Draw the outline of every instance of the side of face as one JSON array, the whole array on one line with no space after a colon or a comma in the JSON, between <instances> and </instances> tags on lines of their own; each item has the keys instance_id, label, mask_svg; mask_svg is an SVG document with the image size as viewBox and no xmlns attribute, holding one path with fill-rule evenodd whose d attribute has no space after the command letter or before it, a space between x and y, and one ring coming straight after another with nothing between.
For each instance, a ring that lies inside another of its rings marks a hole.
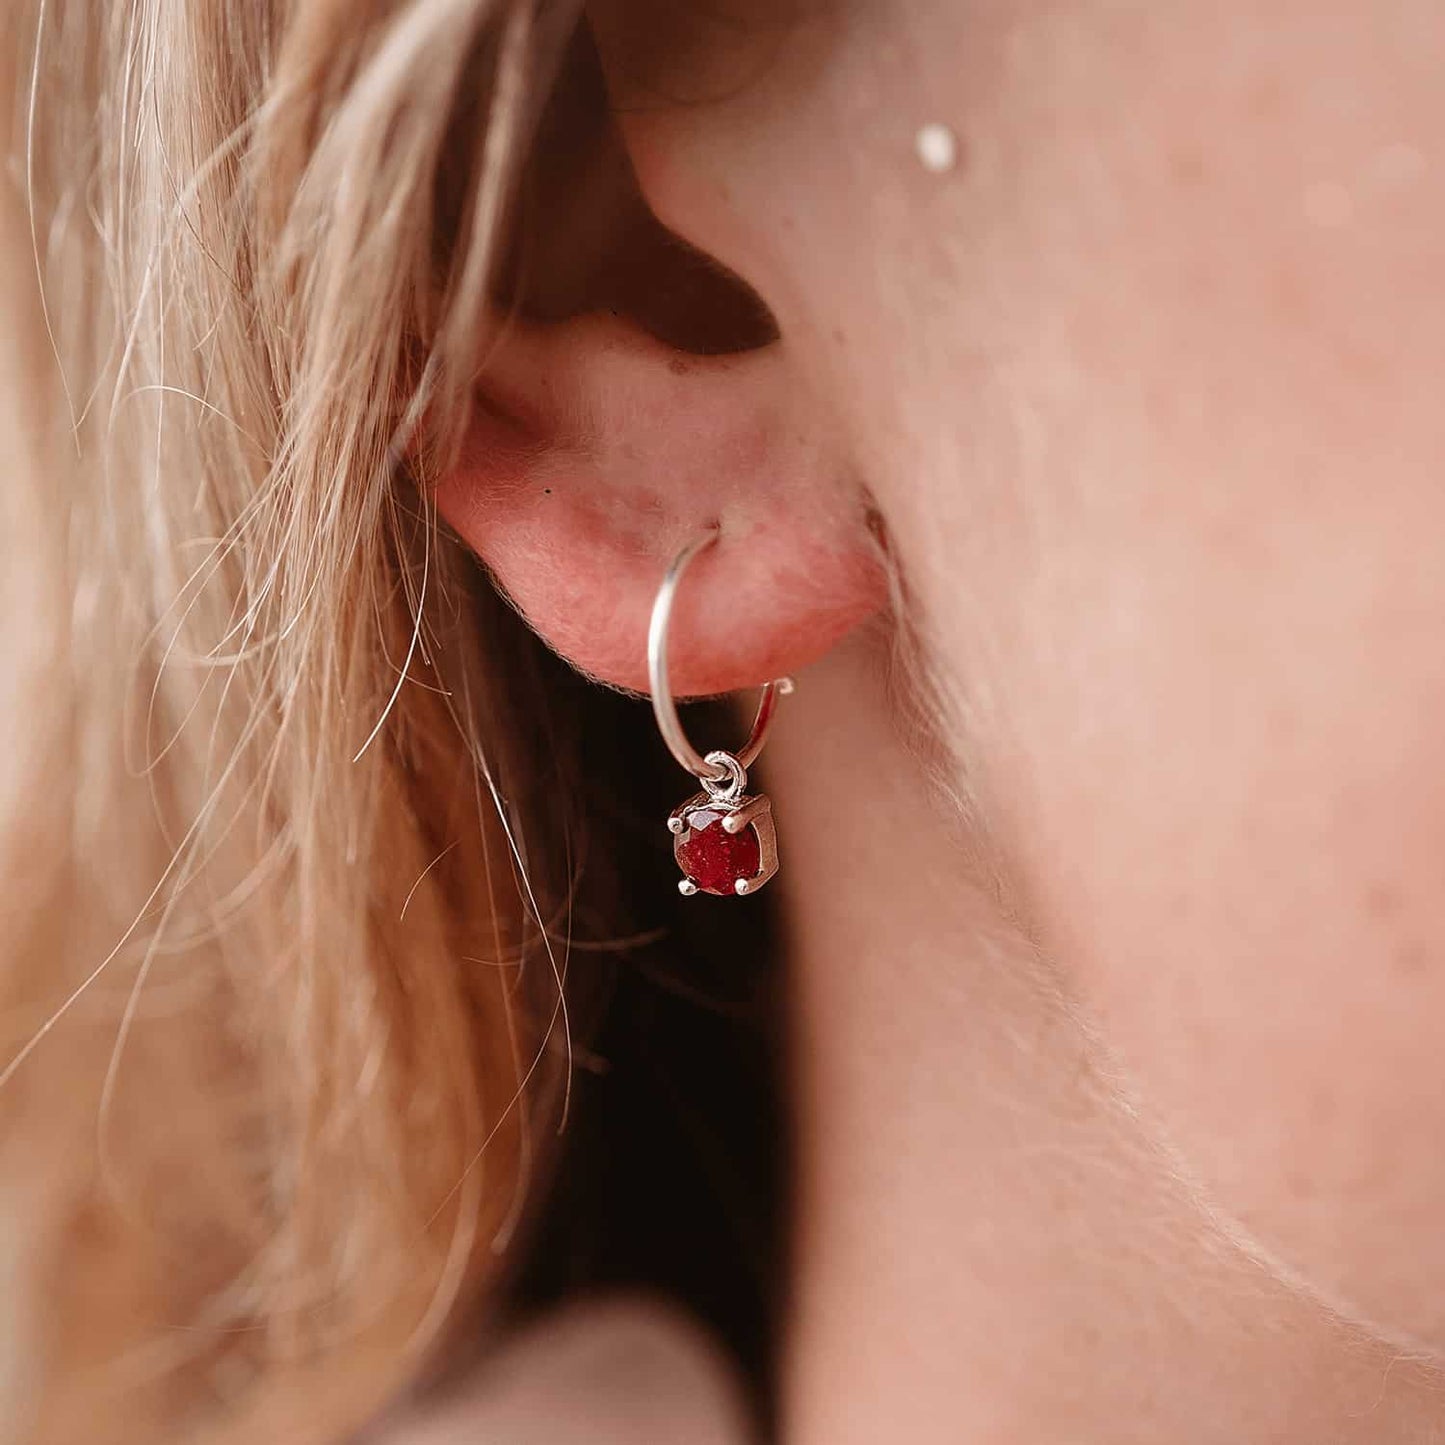
<instances>
[{"instance_id":1,"label":"side of face","mask_svg":"<svg viewBox=\"0 0 1445 1445\"><path fill-rule=\"evenodd\" d=\"M778 317L781 359L882 511L947 695L956 745L1027 917L1225 1215L1325 1296L1394 1336L1445 1349L1445 1163L1440 1031L1445 1021L1445 562L1442 261L1445 257L1445 10L1427 0L1326 7L1279 1L1223 4L898 0L798 14L785 26L738 13L731 29L652 51L639 43L649 7L608 0L594 18L629 148L648 200L667 224L748 280ZM918 165L913 139L928 122L953 129L959 161L942 175ZM687 96L701 71L696 51L748 79Z\"/></svg>"}]
</instances>

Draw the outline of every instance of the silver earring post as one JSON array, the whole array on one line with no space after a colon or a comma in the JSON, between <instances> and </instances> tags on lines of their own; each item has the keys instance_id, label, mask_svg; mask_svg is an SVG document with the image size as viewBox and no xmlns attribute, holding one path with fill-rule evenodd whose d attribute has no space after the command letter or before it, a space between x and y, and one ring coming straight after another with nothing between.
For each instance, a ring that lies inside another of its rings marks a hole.
<instances>
[{"instance_id":1,"label":"silver earring post","mask_svg":"<svg viewBox=\"0 0 1445 1445\"><path fill-rule=\"evenodd\" d=\"M676 858L683 874L678 888L686 897L701 893L746 895L756 891L777 871L777 847L770 800L764 795L747 795L747 770L759 755L772 722L778 699L794 690L791 679L784 677L765 684L748 738L736 753L716 749L703 756L691 745L679 718L670 685L668 645L673 608L682 578L694 558L718 541L719 528L713 523L676 555L663 577L652 610L648 634L647 657L652 706L659 731L676 762L700 780L704 790L677 807L667 820Z\"/></svg>"},{"instance_id":2,"label":"silver earring post","mask_svg":"<svg viewBox=\"0 0 1445 1445\"><path fill-rule=\"evenodd\" d=\"M954 169L958 156L958 142L955 133L946 125L936 122L923 125L917 132L915 138L915 149L918 160L925 170L937 176L946 173Z\"/></svg>"}]
</instances>

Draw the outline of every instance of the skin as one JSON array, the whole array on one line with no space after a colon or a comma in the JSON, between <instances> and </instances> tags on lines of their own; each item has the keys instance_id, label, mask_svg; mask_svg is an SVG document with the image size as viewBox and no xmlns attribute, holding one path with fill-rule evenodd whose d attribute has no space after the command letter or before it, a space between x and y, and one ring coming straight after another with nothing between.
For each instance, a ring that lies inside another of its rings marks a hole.
<instances>
[{"instance_id":1,"label":"skin","mask_svg":"<svg viewBox=\"0 0 1445 1445\"><path fill-rule=\"evenodd\" d=\"M483 429L442 504L543 632L590 672L635 686L652 590L668 556L705 521L723 525L673 642L694 691L736 687L812 663L769 755L799 996L803 1206L787 1402L790 1440L1430 1440L1445 1423L1433 1370L1445 1350L1445 1095L1438 1062L1445 1009L1445 779L1438 721L1445 703L1442 314L1445 13L1430 0L1341 5L886 0L790 15L609 1L592 12L612 99L645 202L664 224L748 283L776 318L777 340L736 357L688 358L685 381L626 318L525 324L480 384L501 405L545 393L552 363L593 389L595 424L581 433L534 409L525 446L508 453ZM883 600L870 515L881 518L930 694L925 708L895 678L892 622L840 639ZM914 134L931 121L958 137L957 165L934 175L916 161ZM611 619L595 649L568 630L579 604Z\"/></svg>"}]
</instances>

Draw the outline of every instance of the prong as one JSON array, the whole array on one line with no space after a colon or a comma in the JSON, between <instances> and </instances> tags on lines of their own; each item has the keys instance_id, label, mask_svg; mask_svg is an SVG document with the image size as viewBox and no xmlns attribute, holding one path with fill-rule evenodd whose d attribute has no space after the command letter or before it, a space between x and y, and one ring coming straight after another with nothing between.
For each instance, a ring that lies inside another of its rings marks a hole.
<instances>
[{"instance_id":1,"label":"prong","mask_svg":"<svg viewBox=\"0 0 1445 1445\"><path fill-rule=\"evenodd\" d=\"M723 819L722 826L727 833L736 835L756 819L771 812L771 800L765 795L759 794L749 799L741 806Z\"/></svg>"},{"instance_id":2,"label":"prong","mask_svg":"<svg viewBox=\"0 0 1445 1445\"><path fill-rule=\"evenodd\" d=\"M698 891L698 886L694 881L685 877L678 882L678 889L681 894L688 897L695 895Z\"/></svg>"},{"instance_id":3,"label":"prong","mask_svg":"<svg viewBox=\"0 0 1445 1445\"><path fill-rule=\"evenodd\" d=\"M752 878L744 878L736 880L734 886L735 892L740 896L751 895L760 890L778 871L775 855L770 858L764 858L762 870Z\"/></svg>"}]
</instances>

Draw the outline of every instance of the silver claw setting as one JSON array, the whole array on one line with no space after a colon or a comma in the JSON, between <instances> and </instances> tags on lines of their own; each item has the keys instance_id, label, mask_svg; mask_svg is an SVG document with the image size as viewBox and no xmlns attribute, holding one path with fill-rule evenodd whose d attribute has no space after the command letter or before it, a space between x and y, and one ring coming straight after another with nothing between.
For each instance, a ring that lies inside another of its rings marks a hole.
<instances>
[{"instance_id":1,"label":"silver claw setting","mask_svg":"<svg viewBox=\"0 0 1445 1445\"><path fill-rule=\"evenodd\" d=\"M721 801L715 792L705 791L691 797L674 809L667 821L668 830L675 840L674 849L685 875L678 884L681 895L691 897L700 892L720 892L718 888L701 886L688 872L682 853L683 837L689 830L689 819L694 812L705 811L714 815L721 813L720 828L730 837L736 837L750 827L757 841L758 860L756 872L731 880L730 891L737 896L750 896L764 886L778 871L778 848L770 798L765 795L743 795L729 802Z\"/></svg>"}]
</instances>

